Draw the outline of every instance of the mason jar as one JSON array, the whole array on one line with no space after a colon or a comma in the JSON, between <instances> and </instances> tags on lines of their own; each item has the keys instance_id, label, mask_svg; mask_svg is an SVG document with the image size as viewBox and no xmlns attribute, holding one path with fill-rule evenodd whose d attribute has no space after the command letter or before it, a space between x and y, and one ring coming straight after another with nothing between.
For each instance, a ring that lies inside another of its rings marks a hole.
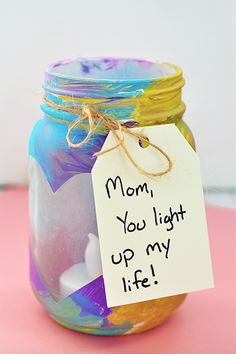
<instances>
[{"instance_id":1,"label":"mason jar","mask_svg":"<svg viewBox=\"0 0 236 354\"><path fill-rule=\"evenodd\" d=\"M91 171L96 160L94 153L100 151L107 136L107 131L97 129L87 142L78 148L77 144L87 137L89 124L86 120L71 131L70 138L72 144L68 144L68 130L79 117L79 113L87 103L101 113L111 116L129 128L133 127L174 123L192 147L195 148L194 137L182 117L186 108L181 98L181 93L184 82L181 69L175 65L138 59L114 58L80 58L73 60L60 61L47 66L44 83L44 95L41 107L43 114L32 130L29 146L30 164L30 184L29 191L31 230L30 247L30 275L33 292L52 318L63 326L86 333L105 335L122 335L140 332L161 324L186 299L184 294L110 308L107 307L103 278L91 175Z\"/></svg>"}]
</instances>

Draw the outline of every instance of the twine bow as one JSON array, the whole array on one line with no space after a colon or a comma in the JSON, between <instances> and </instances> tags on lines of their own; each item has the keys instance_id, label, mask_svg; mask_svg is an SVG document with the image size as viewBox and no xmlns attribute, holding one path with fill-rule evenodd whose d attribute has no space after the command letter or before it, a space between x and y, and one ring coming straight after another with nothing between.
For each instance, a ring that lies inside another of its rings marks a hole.
<instances>
[{"instance_id":1,"label":"twine bow","mask_svg":"<svg viewBox=\"0 0 236 354\"><path fill-rule=\"evenodd\" d=\"M96 131L96 127L95 123L100 123L106 128L108 132L112 131L116 139L117 143L111 147L95 153L92 155L97 157L107 153L119 147L121 147L129 160L136 169L142 174L150 178L164 175L171 171L173 164L170 158L166 152L161 149L158 145L154 144L146 137L136 132L134 132L129 128L113 117L109 115L103 114L96 110L94 106L89 104L85 104L81 110L76 108L61 106L44 98L44 102L48 105L54 108L70 112L79 116L73 123L69 125L68 131L66 137L67 142L69 146L75 148L79 148L85 145ZM145 142L159 152L166 158L168 165L163 171L155 172L151 172L147 171L140 166L131 155L124 143L125 133L136 138L141 142ZM89 124L88 132L86 136L81 142L77 143L73 143L71 139L71 133L82 124L87 119Z\"/></svg>"}]
</instances>

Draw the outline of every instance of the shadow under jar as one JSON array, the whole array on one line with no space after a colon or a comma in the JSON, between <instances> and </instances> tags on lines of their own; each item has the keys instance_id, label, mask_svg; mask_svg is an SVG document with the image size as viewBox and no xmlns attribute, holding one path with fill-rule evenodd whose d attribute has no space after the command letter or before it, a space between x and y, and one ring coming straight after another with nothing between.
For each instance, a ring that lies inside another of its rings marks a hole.
<instances>
[{"instance_id":1,"label":"shadow under jar","mask_svg":"<svg viewBox=\"0 0 236 354\"><path fill-rule=\"evenodd\" d=\"M30 251L30 272L32 288L37 298L55 321L69 328L90 334L111 335L121 335L142 332L160 324L184 301L186 294L173 296L111 308L107 308L103 279L91 176L91 171L96 159L92 156L95 152L100 151L106 138L106 133L98 130L80 149L68 145L66 138L69 126L78 118L77 110L82 110L85 104L92 104L100 113L110 115L132 129L132 127L174 123L195 150L195 145L192 133L182 118L185 108L181 98L181 93L184 82L181 69L174 65L137 59L109 58L80 58L74 60L60 61L49 66L46 70L44 85L45 96L41 106L44 116L36 123L31 134L29 147L30 163L30 187L29 191L31 228ZM88 121L74 130L71 134L71 142L76 143L84 139L88 132Z\"/></svg>"}]
</instances>

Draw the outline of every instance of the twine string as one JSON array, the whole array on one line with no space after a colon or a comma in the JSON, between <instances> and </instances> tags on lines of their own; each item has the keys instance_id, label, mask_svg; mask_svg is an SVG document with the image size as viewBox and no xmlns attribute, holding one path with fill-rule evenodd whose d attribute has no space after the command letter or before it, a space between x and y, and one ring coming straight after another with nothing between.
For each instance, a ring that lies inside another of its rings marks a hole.
<instances>
[{"instance_id":1,"label":"twine string","mask_svg":"<svg viewBox=\"0 0 236 354\"><path fill-rule=\"evenodd\" d=\"M61 106L44 98L44 102L51 107L69 112L78 115L78 119L75 120L72 124L68 120L69 126L68 131L66 137L67 142L69 146L75 148L79 148L85 145L89 140L96 130L96 124L102 124L108 132L111 131L114 135L117 142L114 146L97 152L92 155L97 157L110 152L114 150L120 146L129 160L136 169L142 174L150 178L155 177L162 176L170 172L173 166L173 162L167 153L157 145L153 143L148 139L141 134L135 132L130 128L126 126L112 116L100 113L94 106L89 104L85 104L81 110L76 108ZM164 170L155 172L151 172L144 169L135 160L132 156L127 148L124 143L125 133L135 138L142 142L145 142L153 148L164 156L168 164L168 166ZM73 143L71 139L71 135L74 130L75 129L81 126L84 121L88 121L88 132L86 136L83 140L78 143Z\"/></svg>"}]
</instances>

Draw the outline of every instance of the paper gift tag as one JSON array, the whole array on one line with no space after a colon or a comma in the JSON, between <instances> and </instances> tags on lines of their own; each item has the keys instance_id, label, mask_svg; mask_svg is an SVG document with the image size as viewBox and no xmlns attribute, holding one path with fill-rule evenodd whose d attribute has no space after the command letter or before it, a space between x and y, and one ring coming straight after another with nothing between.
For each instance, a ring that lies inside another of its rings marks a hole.
<instances>
[{"instance_id":1,"label":"paper gift tag","mask_svg":"<svg viewBox=\"0 0 236 354\"><path fill-rule=\"evenodd\" d=\"M213 280L207 230L199 160L197 155L179 131L174 124L165 125L131 129L132 131L141 133L167 153L173 162L173 166L170 172L160 177L150 178L140 173L129 160L121 147L117 148L98 157L92 171L93 184L103 272L108 307L148 300L209 288L213 286ZM139 145L138 139L125 133L124 144L135 161L144 169L149 172L163 171L167 165L167 161L161 153L149 146L144 148ZM111 131L104 144L103 149L110 148L118 143Z\"/></svg>"}]
</instances>

